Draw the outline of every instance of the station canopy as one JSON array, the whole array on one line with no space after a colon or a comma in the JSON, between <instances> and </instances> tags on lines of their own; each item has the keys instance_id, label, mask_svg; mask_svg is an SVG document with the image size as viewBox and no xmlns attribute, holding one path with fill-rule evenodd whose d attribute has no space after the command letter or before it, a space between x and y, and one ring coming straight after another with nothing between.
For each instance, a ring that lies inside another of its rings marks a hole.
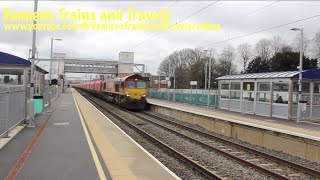
<instances>
[{"instance_id":1,"label":"station canopy","mask_svg":"<svg viewBox=\"0 0 320 180\"><path fill-rule=\"evenodd\" d=\"M282 72L275 72L257 73L240 74L230 75L226 75L215 79L218 80L227 80L246 79L266 79L285 78L289 78L298 79L299 77L299 71L286 71ZM306 70L302 72L302 78L305 79L316 79L320 80L320 69L314 69L310 70Z\"/></svg>"},{"instance_id":2,"label":"station canopy","mask_svg":"<svg viewBox=\"0 0 320 180\"><path fill-rule=\"evenodd\" d=\"M6 53L0 51L0 65L22 65L27 66L31 65L31 62L22 58Z\"/></svg>"},{"instance_id":3,"label":"station canopy","mask_svg":"<svg viewBox=\"0 0 320 180\"><path fill-rule=\"evenodd\" d=\"M27 60L17 56L3 52L0 51L0 67L1 65L6 66L17 67L17 69L14 68L10 69L6 68L1 68L0 70L0 74L22 74L23 72L23 70L18 68L22 66L22 67L31 66L31 62ZM45 74L49 73L48 72L40 67L36 65L35 64L36 71Z\"/></svg>"}]
</instances>

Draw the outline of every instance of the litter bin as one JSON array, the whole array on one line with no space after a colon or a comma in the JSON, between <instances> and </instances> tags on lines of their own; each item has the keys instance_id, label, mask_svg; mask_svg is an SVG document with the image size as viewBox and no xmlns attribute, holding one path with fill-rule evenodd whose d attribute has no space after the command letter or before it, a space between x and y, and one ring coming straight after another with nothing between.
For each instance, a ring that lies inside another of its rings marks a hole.
<instances>
[{"instance_id":1,"label":"litter bin","mask_svg":"<svg viewBox=\"0 0 320 180\"><path fill-rule=\"evenodd\" d=\"M37 115L41 113L43 108L43 96L34 96L34 114Z\"/></svg>"},{"instance_id":2,"label":"litter bin","mask_svg":"<svg viewBox=\"0 0 320 180\"><path fill-rule=\"evenodd\" d=\"M302 112L305 113L307 108L307 101L302 100L298 102L300 102L300 107Z\"/></svg>"}]
</instances>

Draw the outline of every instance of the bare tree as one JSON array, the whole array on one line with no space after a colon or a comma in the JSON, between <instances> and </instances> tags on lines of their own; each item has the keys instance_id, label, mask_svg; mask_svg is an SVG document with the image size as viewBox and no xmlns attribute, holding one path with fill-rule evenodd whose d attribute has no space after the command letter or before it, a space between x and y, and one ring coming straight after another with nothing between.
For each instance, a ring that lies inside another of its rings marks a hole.
<instances>
[{"instance_id":1,"label":"bare tree","mask_svg":"<svg viewBox=\"0 0 320 180\"><path fill-rule=\"evenodd\" d=\"M162 61L158 69L158 72L161 72L171 76L175 75L176 83L176 87L179 88L189 88L189 81L195 80L198 81L199 88L204 87L204 69L206 61L208 57L206 56L202 56L203 52L199 50L189 49L183 49L179 51L176 51L172 53Z\"/></svg>"},{"instance_id":2,"label":"bare tree","mask_svg":"<svg viewBox=\"0 0 320 180\"><path fill-rule=\"evenodd\" d=\"M220 75L232 74L236 72L236 66L234 65L234 61L236 54L236 49L231 45L227 45L222 51L222 52L219 57L219 61L217 63L215 71Z\"/></svg>"},{"instance_id":3,"label":"bare tree","mask_svg":"<svg viewBox=\"0 0 320 180\"><path fill-rule=\"evenodd\" d=\"M271 47L273 51L273 54L280 53L278 52L283 52L284 49L285 51L287 46L288 46L286 42L279 36L274 36L271 41Z\"/></svg>"},{"instance_id":4,"label":"bare tree","mask_svg":"<svg viewBox=\"0 0 320 180\"><path fill-rule=\"evenodd\" d=\"M270 57L272 53L271 46L271 41L267 39L262 39L260 40L259 40L255 47L256 56L259 57L261 57L262 60L268 60Z\"/></svg>"},{"instance_id":5,"label":"bare tree","mask_svg":"<svg viewBox=\"0 0 320 180\"><path fill-rule=\"evenodd\" d=\"M314 50L315 58L319 59L320 61L320 31L318 32L317 32L315 36L313 41L314 43Z\"/></svg>"},{"instance_id":6,"label":"bare tree","mask_svg":"<svg viewBox=\"0 0 320 180\"><path fill-rule=\"evenodd\" d=\"M247 67L248 61L250 60L251 54L252 49L250 44L246 43L243 43L239 45L237 49L238 49L238 52L240 56L240 61L243 66L243 72L245 72Z\"/></svg>"},{"instance_id":7,"label":"bare tree","mask_svg":"<svg viewBox=\"0 0 320 180\"><path fill-rule=\"evenodd\" d=\"M169 74L169 64L170 62L169 57L166 57L160 64L158 70L158 74L164 73L165 74Z\"/></svg>"},{"instance_id":8,"label":"bare tree","mask_svg":"<svg viewBox=\"0 0 320 180\"><path fill-rule=\"evenodd\" d=\"M293 46L292 44L293 50L293 51L298 52L300 51L300 37L301 39L300 35L301 36L299 32L295 37L293 41ZM309 52L309 46L311 41L305 36L305 32L303 35L303 50L305 57Z\"/></svg>"}]
</instances>

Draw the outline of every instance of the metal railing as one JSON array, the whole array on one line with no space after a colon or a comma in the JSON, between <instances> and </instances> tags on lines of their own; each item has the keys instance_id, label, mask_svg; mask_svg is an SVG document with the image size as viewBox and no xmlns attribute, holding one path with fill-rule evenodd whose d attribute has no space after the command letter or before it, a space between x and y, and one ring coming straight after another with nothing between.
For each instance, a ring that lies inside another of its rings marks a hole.
<instances>
[{"instance_id":1,"label":"metal railing","mask_svg":"<svg viewBox=\"0 0 320 180\"><path fill-rule=\"evenodd\" d=\"M43 95L43 101L44 105L49 103L49 96L50 98L49 94L50 92L49 87L50 89L49 85L45 85L45 87ZM57 88L53 86L50 88L52 88L51 95L51 101L55 98L59 96L60 95L62 90L60 86L57 90Z\"/></svg>"},{"instance_id":2,"label":"metal railing","mask_svg":"<svg viewBox=\"0 0 320 180\"><path fill-rule=\"evenodd\" d=\"M26 95L28 92L23 85L0 85L0 138L4 137L8 137L10 131L13 129L23 121L28 119L29 115L35 109L26 109L31 108L29 107ZM49 102L49 87L47 84L44 89L43 96L43 106ZM55 90L53 87L51 101L57 97L61 94L61 88Z\"/></svg>"},{"instance_id":3,"label":"metal railing","mask_svg":"<svg viewBox=\"0 0 320 180\"><path fill-rule=\"evenodd\" d=\"M8 86L7 85L3 86L0 86L0 138L8 136L8 133L16 126L24 120L25 120L26 116L26 90L24 86L20 85L15 85L17 86L12 85Z\"/></svg>"},{"instance_id":4,"label":"metal railing","mask_svg":"<svg viewBox=\"0 0 320 180\"><path fill-rule=\"evenodd\" d=\"M170 101L175 102L190 104L198 106L210 107L211 108L216 107L217 103L217 90L213 90L191 89L149 89L148 92L148 98L152 98Z\"/></svg>"}]
</instances>

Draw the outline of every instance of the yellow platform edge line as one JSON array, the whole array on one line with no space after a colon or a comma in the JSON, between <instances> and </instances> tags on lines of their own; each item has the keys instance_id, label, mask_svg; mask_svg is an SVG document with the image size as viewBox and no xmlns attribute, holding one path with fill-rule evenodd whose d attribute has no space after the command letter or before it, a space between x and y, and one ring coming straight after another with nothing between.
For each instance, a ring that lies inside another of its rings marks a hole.
<instances>
[{"instance_id":1,"label":"yellow platform edge line","mask_svg":"<svg viewBox=\"0 0 320 180\"><path fill-rule=\"evenodd\" d=\"M121 158L120 156L110 143L105 137L103 133L102 134L102 129L99 127L95 121L92 113L94 113L91 108L95 106L91 107L91 103L82 97L79 93L75 92L74 91L75 102L76 100L79 104L79 108L82 113L90 131L92 132L92 136L96 144L104 162L107 167L112 178L113 179L124 179L126 180L137 179L133 172L132 172L126 164ZM100 112L98 109L94 108L94 110ZM86 105L90 105L87 108Z\"/></svg>"},{"instance_id":2,"label":"yellow platform edge line","mask_svg":"<svg viewBox=\"0 0 320 180\"><path fill-rule=\"evenodd\" d=\"M93 145L91 138L90 138L88 130L85 124L76 100L73 92L72 91L72 95L78 112L83 129L86 139L88 143L89 148L93 159L99 176L100 180L107 180L106 176L102 167L101 163L99 159L96 151Z\"/></svg>"},{"instance_id":3,"label":"yellow platform edge line","mask_svg":"<svg viewBox=\"0 0 320 180\"><path fill-rule=\"evenodd\" d=\"M133 139L125 132L113 122L99 110L90 102L86 99L80 94L77 91L76 94L85 101L100 114L105 118L112 124L121 132L137 146L152 159L170 174L173 178L177 180L181 180L181 178L179 177L174 173L167 167L163 164L151 154L146 150L138 143ZM111 170L108 171L111 173Z\"/></svg>"}]
</instances>

